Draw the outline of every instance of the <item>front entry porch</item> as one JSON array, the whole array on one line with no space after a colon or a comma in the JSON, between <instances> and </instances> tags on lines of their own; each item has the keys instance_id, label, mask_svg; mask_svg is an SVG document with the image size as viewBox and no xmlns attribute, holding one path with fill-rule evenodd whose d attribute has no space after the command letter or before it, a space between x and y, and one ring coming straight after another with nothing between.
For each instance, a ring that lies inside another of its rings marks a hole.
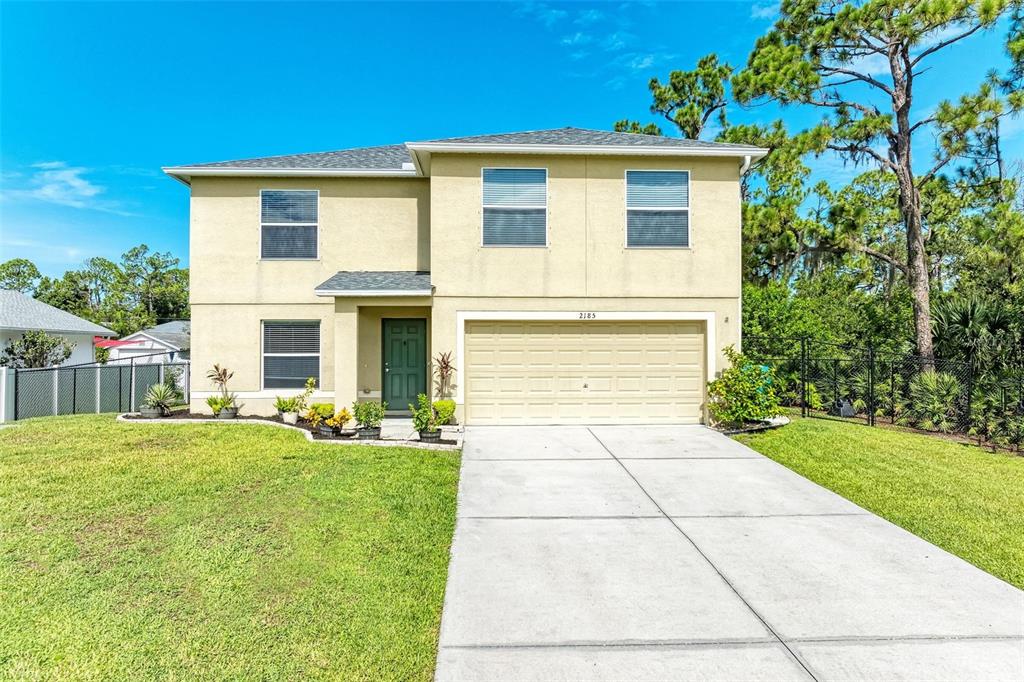
<instances>
[{"instance_id":1,"label":"front entry porch","mask_svg":"<svg viewBox=\"0 0 1024 682\"><path fill-rule=\"evenodd\" d=\"M350 405L355 401L382 401L388 404L387 414L395 416L408 416L408 404L416 402L416 396L429 389L429 374L431 319L429 299L404 300L391 298L340 298L335 298L334 360L335 403L339 406Z\"/></svg>"}]
</instances>

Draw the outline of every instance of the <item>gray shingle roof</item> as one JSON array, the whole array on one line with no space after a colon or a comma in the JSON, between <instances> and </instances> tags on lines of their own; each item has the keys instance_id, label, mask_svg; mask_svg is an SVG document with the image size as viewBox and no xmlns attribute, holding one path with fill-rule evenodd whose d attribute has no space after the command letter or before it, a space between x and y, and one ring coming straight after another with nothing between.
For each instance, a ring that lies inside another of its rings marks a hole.
<instances>
[{"instance_id":1,"label":"gray shingle roof","mask_svg":"<svg viewBox=\"0 0 1024 682\"><path fill-rule=\"evenodd\" d=\"M750 146L678 138L565 127L565 128L439 139L410 144L429 144L551 145L593 147L653 147L700 150L750 150ZM169 172L179 171L186 173L185 169L218 169L309 170L403 170L403 164L413 163L407 144L398 144L316 153L308 153L197 164L168 168Z\"/></svg>"},{"instance_id":2,"label":"gray shingle roof","mask_svg":"<svg viewBox=\"0 0 1024 682\"><path fill-rule=\"evenodd\" d=\"M53 332L107 336L116 336L115 332L99 325L37 300L20 292L12 290L0 290L0 329L23 330L41 330Z\"/></svg>"},{"instance_id":3,"label":"gray shingle roof","mask_svg":"<svg viewBox=\"0 0 1024 682\"><path fill-rule=\"evenodd\" d=\"M400 144L315 153L307 153L188 165L189 168L247 168L270 169L401 169L404 163L411 163L412 159L404 144Z\"/></svg>"},{"instance_id":4,"label":"gray shingle roof","mask_svg":"<svg viewBox=\"0 0 1024 682\"><path fill-rule=\"evenodd\" d=\"M190 321L185 320L181 321L170 321L135 333L142 333L169 344L181 350L186 350L190 348Z\"/></svg>"},{"instance_id":5,"label":"gray shingle roof","mask_svg":"<svg viewBox=\"0 0 1024 682\"><path fill-rule=\"evenodd\" d=\"M364 292L391 291L400 292L422 292L429 293L431 289L430 276L429 271L340 271L315 288L317 293L326 295L330 292L342 291L359 293Z\"/></svg>"},{"instance_id":6,"label":"gray shingle roof","mask_svg":"<svg viewBox=\"0 0 1024 682\"><path fill-rule=\"evenodd\" d=\"M566 127L565 128L450 138L430 141L429 143L460 144L556 145L577 146L647 146L702 149L719 148L745 148L749 146L670 137Z\"/></svg>"}]
</instances>

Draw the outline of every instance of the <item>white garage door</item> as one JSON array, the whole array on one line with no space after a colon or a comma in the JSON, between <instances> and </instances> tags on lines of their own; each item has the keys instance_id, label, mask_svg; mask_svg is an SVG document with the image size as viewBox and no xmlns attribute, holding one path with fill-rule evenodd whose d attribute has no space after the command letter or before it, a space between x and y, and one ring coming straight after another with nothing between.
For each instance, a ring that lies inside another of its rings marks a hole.
<instances>
[{"instance_id":1,"label":"white garage door","mask_svg":"<svg viewBox=\"0 0 1024 682\"><path fill-rule=\"evenodd\" d=\"M467 424L519 424L696 423L700 421L703 400L705 344L702 322L675 321L600 322L596 321L469 321L465 338L465 407Z\"/></svg>"}]
</instances>

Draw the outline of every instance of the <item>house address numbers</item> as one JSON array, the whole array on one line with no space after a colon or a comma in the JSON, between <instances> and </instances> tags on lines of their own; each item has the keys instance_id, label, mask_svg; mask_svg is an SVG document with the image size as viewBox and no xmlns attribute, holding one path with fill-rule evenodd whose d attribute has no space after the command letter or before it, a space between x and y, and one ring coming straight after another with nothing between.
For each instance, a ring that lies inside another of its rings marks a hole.
<instances>
[{"instance_id":1,"label":"house address numbers","mask_svg":"<svg viewBox=\"0 0 1024 682\"><path fill-rule=\"evenodd\" d=\"M598 314L594 312L578 312L578 319L584 320L584 319L588 320L597 319Z\"/></svg>"}]
</instances>

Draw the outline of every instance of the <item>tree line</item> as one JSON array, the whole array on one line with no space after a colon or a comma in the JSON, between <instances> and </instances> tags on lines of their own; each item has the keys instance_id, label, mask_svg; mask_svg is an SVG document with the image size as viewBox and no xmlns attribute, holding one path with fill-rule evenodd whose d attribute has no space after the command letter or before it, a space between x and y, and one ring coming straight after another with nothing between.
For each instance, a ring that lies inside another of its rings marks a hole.
<instances>
[{"instance_id":1,"label":"tree line","mask_svg":"<svg viewBox=\"0 0 1024 682\"><path fill-rule=\"evenodd\" d=\"M27 259L16 258L0 264L0 288L19 291L48 304L106 327L123 336L166 321L189 318L188 269L179 266L180 261L168 252L153 252L143 243L126 251L118 263L98 256L85 261L81 269L67 271L60 277L43 276L34 263Z\"/></svg>"},{"instance_id":2,"label":"tree line","mask_svg":"<svg viewBox=\"0 0 1024 682\"><path fill-rule=\"evenodd\" d=\"M857 2L783 0L776 24L755 42L744 66L736 68L709 53L690 70L671 71L666 82L654 77L648 85L652 98L650 110L682 137L757 145L770 150L743 179L744 332L751 335L798 336L914 353L931 362L937 357L979 357L995 362L1021 356L1024 331L1024 167L1005 158L1003 134L1007 119L1024 110L1024 3L1013 0L865 0ZM982 81L927 109L916 98L917 79L933 68L930 78L942 78L935 59L972 35L995 32L997 26L1008 26L1004 45L1011 66L1004 72L991 71ZM744 125L730 124L729 112L766 103L821 112L820 122L804 130L790 131L784 120ZM837 188L814 176L807 161L828 152L862 171L847 186ZM617 131L661 135L660 125L625 119L613 124ZM922 139L935 142L932 158L916 159Z\"/></svg>"}]
</instances>

